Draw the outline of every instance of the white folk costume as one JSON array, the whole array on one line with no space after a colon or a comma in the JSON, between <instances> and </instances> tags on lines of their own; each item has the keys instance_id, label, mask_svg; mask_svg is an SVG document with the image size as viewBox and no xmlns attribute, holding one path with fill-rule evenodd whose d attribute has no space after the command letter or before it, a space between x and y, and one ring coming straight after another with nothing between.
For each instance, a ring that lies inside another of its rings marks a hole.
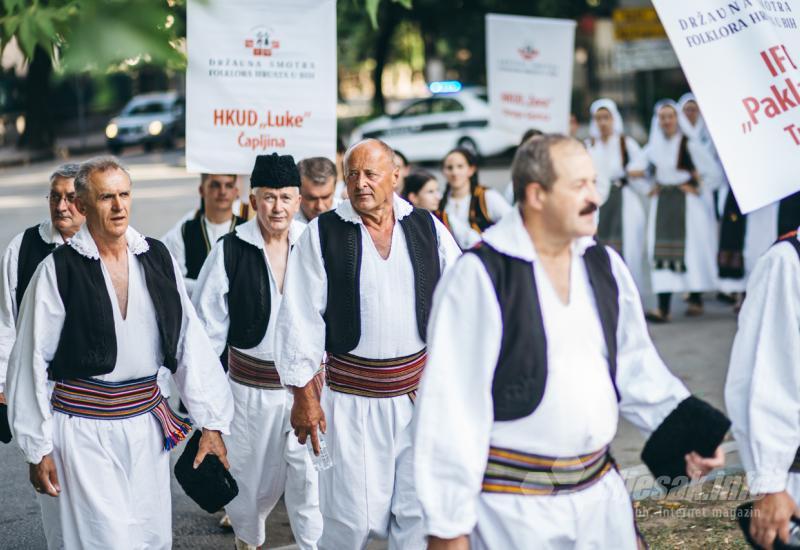
<instances>
[{"instance_id":1,"label":"white folk costume","mask_svg":"<svg viewBox=\"0 0 800 550\"><path fill-rule=\"evenodd\" d=\"M697 401L663 363L649 337L637 289L625 264L612 249L595 245L593 238L578 239L572 246L569 304L561 302L540 262L518 209L484 233L484 243L464 256L447 272L437 290L429 328L429 358L417 402L415 468L418 493L425 513L427 534L447 539L469 534L472 549L546 548L551 549L638 548L631 500L607 450L616 433L620 413L650 438L648 442L658 457L664 448L679 444L656 434L680 422ZM686 468L681 454L677 468Z\"/></svg>"},{"instance_id":2,"label":"white folk costume","mask_svg":"<svg viewBox=\"0 0 800 550\"><path fill-rule=\"evenodd\" d=\"M590 128L590 138L587 142L587 147L591 155L598 174L598 190L603 202L599 212L598 238L622 255L640 291L646 288L644 276L646 220L645 202L649 187L645 179L628 177L627 170L632 160L641 157L641 148L634 139L624 134L623 121L615 103L609 99L599 99L592 104L590 110L592 117ZM601 109L606 109L611 115L614 122L614 132L608 139L603 140L593 116Z\"/></svg>"},{"instance_id":3,"label":"white folk costume","mask_svg":"<svg viewBox=\"0 0 800 550\"><path fill-rule=\"evenodd\" d=\"M62 490L57 499L65 548L168 549L172 543L169 455L165 449L173 448L189 429L189 425L169 410L156 385L156 375L161 365L169 367L196 426L227 432L234 411L230 391L208 339L187 296L179 269L161 242L145 238L130 227L127 232L129 272L127 317L122 317L112 282L86 226L40 264L20 309L18 334L9 365L8 382L9 414L13 433L28 463L39 463L44 456L52 453ZM48 375L56 381L51 401L48 386Z\"/></svg>"},{"instance_id":4,"label":"white folk costume","mask_svg":"<svg viewBox=\"0 0 800 550\"><path fill-rule=\"evenodd\" d=\"M215 245L197 280L193 301L218 356L229 345L228 372L235 408L230 434L225 437L231 471L239 486L239 495L226 506L236 537L252 546L262 546L266 538L265 524L267 517L284 493L292 530L299 547L305 550L314 549L322 531L317 478L306 447L299 444L290 424L292 394L281 386L274 364L274 340L276 320L282 299L265 251L258 220L254 218L236 228L234 232ZM306 228L301 222L292 221L289 232L289 241L292 247Z\"/></svg>"},{"instance_id":5,"label":"white folk costume","mask_svg":"<svg viewBox=\"0 0 800 550\"><path fill-rule=\"evenodd\" d=\"M319 547L324 550L363 548L371 537L389 538L389 548L409 550L425 548L422 514L413 473L412 401L425 360L425 333L433 289L441 271L451 265L460 252L448 230L426 210L416 209L395 194L393 201L395 221L389 258L382 259L360 217L348 200L312 221L290 255L276 337L276 363L283 385L303 387L314 377L327 350L326 386L321 399L327 422L325 438L333 467L320 473L320 502L324 525Z\"/></svg>"},{"instance_id":6,"label":"white folk costume","mask_svg":"<svg viewBox=\"0 0 800 550\"><path fill-rule=\"evenodd\" d=\"M658 112L667 105L677 110L674 102L666 100L656 104L648 143L639 159L634 161L631 170L652 168L654 172L654 184L660 191L651 200L648 222L648 257L651 269L652 292L656 293L697 292L717 290L717 228L711 192L719 186L722 180L721 170L704 145L680 131L668 139L658 125ZM683 183L700 187L700 195L684 193L676 188ZM699 181L695 181L693 171L699 175Z\"/></svg>"},{"instance_id":7,"label":"white folk costume","mask_svg":"<svg viewBox=\"0 0 800 550\"><path fill-rule=\"evenodd\" d=\"M439 219L446 220L460 247L465 250L474 244L474 233L480 234L502 218L512 207L497 190L478 185L466 196L456 200L446 192L437 215ZM474 232L467 231L470 227Z\"/></svg>"},{"instance_id":8,"label":"white folk costume","mask_svg":"<svg viewBox=\"0 0 800 550\"><path fill-rule=\"evenodd\" d=\"M787 490L800 506L800 394L797 390L800 385L800 275L800 243L794 233L773 246L759 260L747 284L747 294L738 318L738 329L733 345L725 388L725 403L733 423L732 430L747 477L748 485L752 494L771 493Z\"/></svg>"},{"instance_id":9,"label":"white folk costume","mask_svg":"<svg viewBox=\"0 0 800 550\"><path fill-rule=\"evenodd\" d=\"M202 209L196 211L195 215L188 219L182 219L163 237L163 241L180 267L189 296L192 297L197 278L205 260L216 242L246 220L235 215L228 221L218 224L210 222L205 216Z\"/></svg>"},{"instance_id":10,"label":"white folk costume","mask_svg":"<svg viewBox=\"0 0 800 550\"><path fill-rule=\"evenodd\" d=\"M64 242L63 237L49 220L27 229L13 238L0 261L0 393L4 393L9 358L16 338L16 322L22 298L39 263L53 250ZM49 496L37 493L36 497L41 509L45 536L49 549L54 550L62 547L60 524L58 517L58 503Z\"/></svg>"}]
</instances>

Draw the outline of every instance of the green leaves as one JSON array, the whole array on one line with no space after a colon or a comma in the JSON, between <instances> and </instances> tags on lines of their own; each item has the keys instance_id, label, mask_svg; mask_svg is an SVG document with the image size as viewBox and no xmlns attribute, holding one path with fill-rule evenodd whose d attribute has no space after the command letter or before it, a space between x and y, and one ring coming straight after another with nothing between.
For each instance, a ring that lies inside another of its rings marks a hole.
<instances>
[{"instance_id":1,"label":"green leaves","mask_svg":"<svg viewBox=\"0 0 800 550\"><path fill-rule=\"evenodd\" d=\"M58 5L52 5L43 6L36 0L27 4L24 0L3 0L5 14L0 19L2 31L0 35L0 46L4 47L7 42L15 36L21 49L27 58L31 58L36 47L40 46L52 56L54 51L54 47L60 44L63 38L63 34L69 29L68 22L79 12L75 1L65 1Z\"/></svg>"},{"instance_id":2,"label":"green leaves","mask_svg":"<svg viewBox=\"0 0 800 550\"><path fill-rule=\"evenodd\" d=\"M365 0L366 9L373 27L374 28L378 28L378 10L382 0ZM391 1L399 4L406 9L411 9L413 0L391 0Z\"/></svg>"}]
</instances>

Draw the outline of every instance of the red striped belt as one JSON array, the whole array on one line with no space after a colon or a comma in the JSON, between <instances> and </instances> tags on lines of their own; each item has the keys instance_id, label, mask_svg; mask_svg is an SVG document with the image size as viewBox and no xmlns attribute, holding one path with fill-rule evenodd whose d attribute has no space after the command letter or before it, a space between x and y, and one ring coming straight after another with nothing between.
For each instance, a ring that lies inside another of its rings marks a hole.
<instances>
[{"instance_id":1,"label":"red striped belt","mask_svg":"<svg viewBox=\"0 0 800 550\"><path fill-rule=\"evenodd\" d=\"M165 450L170 450L183 440L192 429L190 420L176 416L163 397L157 384L157 375L123 382L108 382L91 379L76 379L57 381L51 399L53 410L71 416L93 419L114 420L130 418L149 413L158 421L163 433Z\"/></svg>"},{"instance_id":2,"label":"red striped belt","mask_svg":"<svg viewBox=\"0 0 800 550\"><path fill-rule=\"evenodd\" d=\"M274 390L277 389L283 389L278 372L275 366L274 362L260 360L249 356L229 346L228 361L228 373L230 378L240 384L251 387Z\"/></svg>"},{"instance_id":3,"label":"red striped belt","mask_svg":"<svg viewBox=\"0 0 800 550\"><path fill-rule=\"evenodd\" d=\"M350 354L329 354L326 372L329 387L334 391L374 398L386 398L409 395L413 402L427 358L426 348L414 354L400 358L381 360L364 359Z\"/></svg>"}]
</instances>

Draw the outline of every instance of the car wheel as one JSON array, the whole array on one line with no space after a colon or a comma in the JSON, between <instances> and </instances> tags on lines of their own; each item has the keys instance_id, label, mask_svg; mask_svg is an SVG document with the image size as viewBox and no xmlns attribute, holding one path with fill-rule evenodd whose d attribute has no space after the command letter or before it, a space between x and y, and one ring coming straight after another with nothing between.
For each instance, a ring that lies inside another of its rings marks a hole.
<instances>
[{"instance_id":1,"label":"car wheel","mask_svg":"<svg viewBox=\"0 0 800 550\"><path fill-rule=\"evenodd\" d=\"M109 150L111 154L115 156L119 156L122 153L123 147L119 145L109 145Z\"/></svg>"},{"instance_id":2,"label":"car wheel","mask_svg":"<svg viewBox=\"0 0 800 550\"><path fill-rule=\"evenodd\" d=\"M466 137L459 139L456 147L462 148L467 150L471 153L477 158L481 158L480 152L477 145L473 139Z\"/></svg>"},{"instance_id":3,"label":"car wheel","mask_svg":"<svg viewBox=\"0 0 800 550\"><path fill-rule=\"evenodd\" d=\"M149 153L149 152L153 151L154 147L153 143L151 142L145 142L143 145L144 151Z\"/></svg>"}]
</instances>

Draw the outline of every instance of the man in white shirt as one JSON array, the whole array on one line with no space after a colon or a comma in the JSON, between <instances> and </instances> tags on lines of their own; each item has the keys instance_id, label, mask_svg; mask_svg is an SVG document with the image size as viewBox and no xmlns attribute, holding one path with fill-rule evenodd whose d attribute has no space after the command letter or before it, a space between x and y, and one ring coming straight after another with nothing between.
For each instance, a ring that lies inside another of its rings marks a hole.
<instances>
[{"instance_id":1,"label":"man in white shirt","mask_svg":"<svg viewBox=\"0 0 800 550\"><path fill-rule=\"evenodd\" d=\"M717 447L729 425L726 419L691 394L665 367L649 338L638 293L623 260L611 249L594 243L595 214L600 199L595 186L596 174L586 147L572 138L554 135L534 137L518 149L511 169L519 206L483 234L485 242L462 257L444 277L436 292L428 336L430 355L417 403L415 454L416 479L431 550L522 548L581 549L596 548L637 549L638 539L631 502L608 450L616 431L620 412L650 437L642 457L658 479L697 478L725 461ZM696 432L710 424L714 435L703 449L693 448Z\"/></svg>"},{"instance_id":2,"label":"man in white shirt","mask_svg":"<svg viewBox=\"0 0 800 550\"><path fill-rule=\"evenodd\" d=\"M128 172L112 157L97 157L83 163L75 179L77 210L86 217L86 224L71 240L42 261L30 284L20 309L17 339L11 355L8 374L9 419L15 437L30 467L30 479L36 491L57 498L65 548L170 549L172 542L169 453L192 429L188 421L175 415L160 392L155 378L163 364L172 374L194 423L203 430L194 467L212 453L227 467L226 451L220 432L227 432L234 412L229 385L187 294L179 268L162 242L144 237L128 225L132 187ZM48 379L56 380L51 399Z\"/></svg>"},{"instance_id":3,"label":"man in white shirt","mask_svg":"<svg viewBox=\"0 0 800 550\"><path fill-rule=\"evenodd\" d=\"M320 505L324 525L319 547L324 550L363 548L371 538L388 538L390 549L416 550L425 547L422 518L413 472L412 422L417 384L425 364L426 323L433 290L441 274L461 252L447 229L426 210L416 209L392 192L398 176L391 147L373 138L352 146L343 159L349 200L311 221L291 254L286 277L284 300L279 314L276 337L276 364L282 383L293 391L292 425L302 444L310 436L315 451L319 451L319 430L325 433L333 467L320 473ZM321 404L312 382L327 352L326 381Z\"/></svg>"}]
</instances>

